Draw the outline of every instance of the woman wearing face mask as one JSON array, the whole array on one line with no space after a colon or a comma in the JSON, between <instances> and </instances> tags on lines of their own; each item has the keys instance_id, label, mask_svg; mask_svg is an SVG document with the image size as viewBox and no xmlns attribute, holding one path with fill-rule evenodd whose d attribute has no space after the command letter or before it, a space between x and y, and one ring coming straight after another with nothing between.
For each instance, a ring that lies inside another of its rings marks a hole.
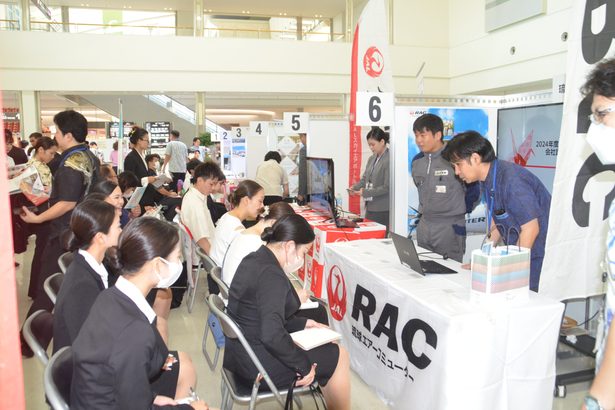
<instances>
[{"instance_id":1,"label":"woman wearing face mask","mask_svg":"<svg viewBox=\"0 0 615 410\"><path fill-rule=\"evenodd\" d=\"M215 231L214 238L210 254L211 258L215 261L218 266L221 266L224 256L228 247L231 242L239 232L245 229L242 223L247 219L255 220L263 209L264 191L261 185L251 180L245 180L240 182L235 191L229 196L229 200L234 208L230 211L224 214L218 221Z\"/></svg>"},{"instance_id":2,"label":"woman wearing face mask","mask_svg":"<svg viewBox=\"0 0 615 410\"><path fill-rule=\"evenodd\" d=\"M118 185L121 189L123 198L125 203L130 199L135 190L139 185L139 181L135 174L129 171L124 171L118 175ZM136 206L129 210L129 217L132 219L141 216L142 210L140 206Z\"/></svg>"},{"instance_id":3,"label":"woman wearing face mask","mask_svg":"<svg viewBox=\"0 0 615 410\"><path fill-rule=\"evenodd\" d=\"M201 401L178 405L176 400L188 397L196 382L196 374L188 356L183 353L169 352L156 327L156 316L145 300L145 296L153 287L168 288L181 274L179 238L177 229L169 223L152 218L140 218L130 223L120 236L118 247L110 250L108 255L111 262L121 274L114 287L105 290L98 297L72 346L73 354L73 373L71 389L71 409L111 408L132 409L146 409L170 406L186 409L206 409L207 405Z\"/></svg>"},{"instance_id":4,"label":"woman wearing face mask","mask_svg":"<svg viewBox=\"0 0 615 410\"><path fill-rule=\"evenodd\" d=\"M51 171L47 164L53 159L57 150L57 144L54 139L47 137L42 137L37 139L33 148L34 152L33 158L29 160L28 164L35 166L40 176L42 184L47 192L51 192L52 176ZM35 250L32 260L28 296L34 299L36 296L36 285L41 267L41 257L45 242L49 234L49 223L41 223L39 224L28 224L28 232L36 234ZM39 212L42 212L48 208L48 202L38 205Z\"/></svg>"},{"instance_id":5,"label":"woman wearing face mask","mask_svg":"<svg viewBox=\"0 0 615 410\"><path fill-rule=\"evenodd\" d=\"M368 160L365 170L360 180L352 186L349 193L362 196L365 203L365 217L384 225L388 228L389 222L389 210L390 206L389 191L389 152L388 148L389 134L378 127L373 127L371 131L367 134L367 142L373 154Z\"/></svg>"},{"instance_id":6,"label":"woman wearing face mask","mask_svg":"<svg viewBox=\"0 0 615 410\"><path fill-rule=\"evenodd\" d=\"M58 294L54 312L53 341L53 348L54 352L65 346L71 345L79 332L98 294L109 287L109 275L103 263L107 249L117 245L121 230L119 222L119 215L114 207L110 204L99 200L88 199L76 206L71 216L69 233L66 239L66 248L75 251L73 261L68 268Z\"/></svg>"},{"instance_id":7,"label":"woman wearing face mask","mask_svg":"<svg viewBox=\"0 0 615 410\"><path fill-rule=\"evenodd\" d=\"M230 289L228 309L230 315L242 329L247 340L277 387L289 386L298 374L301 378L296 385L301 386L310 385L315 379L322 386L328 409L350 409L349 359L346 350L337 344L331 343L306 351L296 346L289 333L307 328L325 326L310 319L295 316L301 303L286 274L294 271L303 264L305 255L314 240L314 233L304 217L295 214L281 217L272 227L265 228L262 238L267 244L244 258L238 267ZM247 380L254 380L258 372L237 340L227 339L223 366Z\"/></svg>"}]
</instances>

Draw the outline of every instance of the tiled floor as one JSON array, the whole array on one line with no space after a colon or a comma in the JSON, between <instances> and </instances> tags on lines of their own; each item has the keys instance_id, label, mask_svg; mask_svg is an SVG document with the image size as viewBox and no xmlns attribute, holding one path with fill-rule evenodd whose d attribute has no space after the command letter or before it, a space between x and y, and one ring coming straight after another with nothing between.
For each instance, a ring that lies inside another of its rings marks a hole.
<instances>
[{"instance_id":1,"label":"tiled floor","mask_svg":"<svg viewBox=\"0 0 615 410\"><path fill-rule=\"evenodd\" d=\"M220 386L219 363L217 371L211 372L201 351L201 344L205 323L206 306L201 302L205 296L205 286L201 286L192 314L189 314L185 305L171 311L169 326L170 344L173 349L182 350L190 354L198 372L198 384L197 391L200 397L205 399L211 406L220 407ZM48 409L45 403L42 380L43 366L34 358L23 360L25 388L26 392L26 405L29 410ZM352 373L352 408L360 410L387 409L376 395L356 374ZM20 315L22 322L31 301L26 297L33 243L31 238L29 250L25 254L17 255L16 260L21 264L16 273ZM581 401L589 386L587 383L572 385L568 387L568 396L564 399L554 399L553 410L566 410L579 409ZM257 408L270 409L279 408L273 403L264 403ZM310 410L316 406L304 399L304 409ZM214 347L211 336L208 347L209 351L213 351ZM461 403L458 409L466 409ZM233 408L241 408L239 405Z\"/></svg>"}]
</instances>

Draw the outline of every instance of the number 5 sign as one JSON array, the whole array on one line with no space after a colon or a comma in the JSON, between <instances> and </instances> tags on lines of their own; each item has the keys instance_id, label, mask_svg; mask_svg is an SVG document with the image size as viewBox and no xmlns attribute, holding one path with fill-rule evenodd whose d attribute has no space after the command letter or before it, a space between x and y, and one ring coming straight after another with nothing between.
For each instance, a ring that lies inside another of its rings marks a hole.
<instances>
[{"instance_id":1,"label":"number 5 sign","mask_svg":"<svg viewBox=\"0 0 615 410\"><path fill-rule=\"evenodd\" d=\"M367 92L357 92L357 99L356 124L360 126L388 126L393 125L394 105L394 98L393 93Z\"/></svg>"},{"instance_id":2,"label":"number 5 sign","mask_svg":"<svg viewBox=\"0 0 615 410\"><path fill-rule=\"evenodd\" d=\"M284 112L284 133L287 135L295 135L301 133L307 133L309 125L309 113L301 112Z\"/></svg>"}]
</instances>

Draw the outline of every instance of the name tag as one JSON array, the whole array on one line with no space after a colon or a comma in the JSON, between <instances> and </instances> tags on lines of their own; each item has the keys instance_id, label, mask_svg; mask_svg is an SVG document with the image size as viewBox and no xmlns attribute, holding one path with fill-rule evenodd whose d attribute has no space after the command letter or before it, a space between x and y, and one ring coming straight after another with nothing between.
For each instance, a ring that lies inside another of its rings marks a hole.
<instances>
[{"instance_id":1,"label":"name tag","mask_svg":"<svg viewBox=\"0 0 615 410\"><path fill-rule=\"evenodd\" d=\"M446 193L446 186L444 185L436 185L436 193Z\"/></svg>"},{"instance_id":2,"label":"name tag","mask_svg":"<svg viewBox=\"0 0 615 410\"><path fill-rule=\"evenodd\" d=\"M447 176L449 175L449 171L447 170L435 170L434 175L435 176Z\"/></svg>"}]
</instances>

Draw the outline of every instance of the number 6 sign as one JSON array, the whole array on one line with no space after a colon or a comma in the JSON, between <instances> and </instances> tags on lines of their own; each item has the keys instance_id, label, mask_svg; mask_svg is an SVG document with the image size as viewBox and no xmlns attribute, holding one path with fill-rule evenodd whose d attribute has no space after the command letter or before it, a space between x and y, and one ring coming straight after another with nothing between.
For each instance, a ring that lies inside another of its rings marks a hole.
<instances>
[{"instance_id":1,"label":"number 6 sign","mask_svg":"<svg viewBox=\"0 0 615 410\"><path fill-rule=\"evenodd\" d=\"M367 92L357 92L357 119L356 124L360 126L388 126L393 125L394 103L394 98L393 93Z\"/></svg>"}]
</instances>

